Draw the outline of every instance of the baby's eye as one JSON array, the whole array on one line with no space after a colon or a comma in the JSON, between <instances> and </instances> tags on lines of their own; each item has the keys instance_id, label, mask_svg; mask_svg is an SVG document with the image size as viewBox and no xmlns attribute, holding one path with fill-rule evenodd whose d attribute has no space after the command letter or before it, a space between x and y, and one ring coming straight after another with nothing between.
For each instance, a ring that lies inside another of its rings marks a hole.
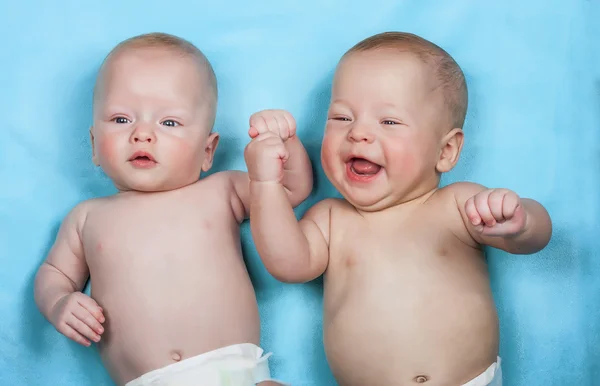
<instances>
[{"instance_id":1,"label":"baby's eye","mask_svg":"<svg viewBox=\"0 0 600 386\"><path fill-rule=\"evenodd\" d=\"M386 120L382 121L382 124L387 125L399 125L400 123L395 121L389 120Z\"/></svg>"},{"instance_id":2,"label":"baby's eye","mask_svg":"<svg viewBox=\"0 0 600 386\"><path fill-rule=\"evenodd\" d=\"M130 123L130 120L124 117L116 117L111 120L118 124L125 124Z\"/></svg>"},{"instance_id":3,"label":"baby's eye","mask_svg":"<svg viewBox=\"0 0 600 386\"><path fill-rule=\"evenodd\" d=\"M179 123L173 120L166 120L162 122L162 125L170 127L175 127L180 125Z\"/></svg>"},{"instance_id":4,"label":"baby's eye","mask_svg":"<svg viewBox=\"0 0 600 386\"><path fill-rule=\"evenodd\" d=\"M350 118L344 117L334 117L330 118L330 119L338 121L342 121L347 122L351 121Z\"/></svg>"}]
</instances>

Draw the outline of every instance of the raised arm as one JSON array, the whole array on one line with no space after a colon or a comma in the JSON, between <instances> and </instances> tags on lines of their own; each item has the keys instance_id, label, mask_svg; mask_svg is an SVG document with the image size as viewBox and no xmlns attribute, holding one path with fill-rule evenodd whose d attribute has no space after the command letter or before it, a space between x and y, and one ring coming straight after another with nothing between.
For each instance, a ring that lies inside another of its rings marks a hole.
<instances>
[{"instance_id":1,"label":"raised arm","mask_svg":"<svg viewBox=\"0 0 600 386\"><path fill-rule=\"evenodd\" d=\"M57 238L45 261L39 269L36 276L34 286L34 299L41 312L46 318L60 333L85 346L90 346L90 340L98 342L103 331L101 324L105 321L102 310L93 299L80 292L83 288L89 276L89 270L85 260L80 234L86 215L85 206L80 204L69 213L63 222L58 233Z\"/></svg>"},{"instance_id":2,"label":"raised arm","mask_svg":"<svg viewBox=\"0 0 600 386\"><path fill-rule=\"evenodd\" d=\"M315 279L324 273L328 265L329 257L329 227L331 204L329 200L322 201L308 210L302 220L298 221L287 198L283 186L275 182L257 181L250 181L251 207L250 220L252 236L257 250L267 270L277 279L284 282L301 283Z\"/></svg>"},{"instance_id":3,"label":"raised arm","mask_svg":"<svg viewBox=\"0 0 600 386\"><path fill-rule=\"evenodd\" d=\"M249 133L250 137L259 141L265 140L267 144L278 143L283 143L283 151L278 159L279 165L283 165L276 180L285 188L290 205L294 208L304 201L312 191L313 181L312 169L310 160L302 143L296 135L296 122L289 112L281 110L265 110L251 115ZM249 178L247 174L236 172L233 176L235 190L245 212L245 216L249 216L250 206Z\"/></svg>"},{"instance_id":4,"label":"raised arm","mask_svg":"<svg viewBox=\"0 0 600 386\"><path fill-rule=\"evenodd\" d=\"M265 122L251 121L252 127L250 133L254 138L246 148L245 155L250 183L250 220L253 237L256 247L268 271L279 280L289 282L304 282L316 278L325 271L328 261L329 203L324 202L312 208L301 222L297 221L289 195L287 183L295 184L294 174L287 174L287 163L292 161L291 145L286 147L283 140L287 134L276 134L272 127L277 124L281 128L281 120L290 118L274 116L259 117ZM289 169L297 169L304 173L309 164L299 160L298 168L293 167ZM303 187L305 180L296 187L307 195L309 190ZM293 126L295 131L295 123L287 126ZM254 133L253 129L259 126Z\"/></svg>"},{"instance_id":5,"label":"raised arm","mask_svg":"<svg viewBox=\"0 0 600 386\"><path fill-rule=\"evenodd\" d=\"M548 213L542 205L534 200L520 197L514 192L507 189L488 189L480 185L469 183L458 183L452 187L458 208L469 233L476 242L506 251L513 254L531 254L542 250L549 242L552 232L552 224Z\"/></svg>"}]
</instances>

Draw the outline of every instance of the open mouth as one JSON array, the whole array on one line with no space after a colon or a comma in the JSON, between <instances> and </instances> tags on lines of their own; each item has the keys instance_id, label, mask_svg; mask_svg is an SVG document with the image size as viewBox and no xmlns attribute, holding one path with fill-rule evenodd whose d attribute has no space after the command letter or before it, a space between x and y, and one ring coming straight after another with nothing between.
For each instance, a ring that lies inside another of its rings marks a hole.
<instances>
[{"instance_id":1,"label":"open mouth","mask_svg":"<svg viewBox=\"0 0 600 386\"><path fill-rule=\"evenodd\" d=\"M132 163L134 166L144 168L150 167L155 165L157 163L156 162L152 155L146 152L138 151L131 156L128 161Z\"/></svg>"},{"instance_id":2,"label":"open mouth","mask_svg":"<svg viewBox=\"0 0 600 386\"><path fill-rule=\"evenodd\" d=\"M349 159L346 164L349 177L354 180L366 182L374 178L378 175L382 168L381 166L375 163L363 158L358 157L354 157Z\"/></svg>"}]
</instances>

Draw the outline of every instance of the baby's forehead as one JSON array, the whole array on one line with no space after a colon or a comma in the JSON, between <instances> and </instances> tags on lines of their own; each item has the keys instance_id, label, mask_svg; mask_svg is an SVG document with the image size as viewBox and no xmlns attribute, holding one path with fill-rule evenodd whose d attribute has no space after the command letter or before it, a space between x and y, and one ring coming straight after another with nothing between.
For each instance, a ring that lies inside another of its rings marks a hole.
<instances>
[{"instance_id":1,"label":"baby's forehead","mask_svg":"<svg viewBox=\"0 0 600 386\"><path fill-rule=\"evenodd\" d=\"M350 86L362 81L389 79L389 81L382 84L393 84L395 80L404 79L399 85L408 85L432 91L438 88L439 84L435 65L417 52L406 49L391 49L385 48L349 53L342 58L337 66L334 78L334 84L343 83Z\"/></svg>"},{"instance_id":2,"label":"baby's forehead","mask_svg":"<svg viewBox=\"0 0 600 386\"><path fill-rule=\"evenodd\" d=\"M209 70L205 62L197 59L192 55L174 51L173 49L158 47L143 47L139 48L124 48L109 55L101 67L100 72L111 73L128 70L134 71L138 68L149 67L178 67L187 68L196 73L204 75L208 74Z\"/></svg>"},{"instance_id":3,"label":"baby's forehead","mask_svg":"<svg viewBox=\"0 0 600 386\"><path fill-rule=\"evenodd\" d=\"M119 83L118 79L126 79L129 75L142 72L145 68L155 72L162 73L169 76L179 74L183 71L187 74L185 78L192 82L194 78L198 79L197 87L204 89L210 89L216 95L216 81L208 60L203 60L189 53L178 51L168 47L153 46L147 47L134 47L121 47L116 49L107 56L98 73L95 88L95 94L99 92L114 81Z\"/></svg>"},{"instance_id":4,"label":"baby's forehead","mask_svg":"<svg viewBox=\"0 0 600 386\"><path fill-rule=\"evenodd\" d=\"M343 56L338 65L337 72L346 65L359 66L366 70L365 73L368 74L368 70L377 68L381 71L383 67L387 67L387 71L392 71L402 69L418 70L425 73L435 73L435 62L417 50L413 50L406 48L379 48L366 51L352 52Z\"/></svg>"}]
</instances>

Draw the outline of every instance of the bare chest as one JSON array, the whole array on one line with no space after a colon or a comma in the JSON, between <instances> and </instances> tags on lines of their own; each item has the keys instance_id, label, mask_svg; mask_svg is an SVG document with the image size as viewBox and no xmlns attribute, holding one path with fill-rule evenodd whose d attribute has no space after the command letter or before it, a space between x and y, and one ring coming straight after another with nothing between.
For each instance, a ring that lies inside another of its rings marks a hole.
<instances>
[{"instance_id":1,"label":"bare chest","mask_svg":"<svg viewBox=\"0 0 600 386\"><path fill-rule=\"evenodd\" d=\"M223 245L228 245L232 248L239 243L239 230L230 208L224 200L215 199L210 202L185 197L162 197L139 197L116 199L97 208L88 215L82 235L86 259L92 270L100 261L103 267L128 267L142 269L150 263L167 265L190 260L197 260Z\"/></svg>"},{"instance_id":2,"label":"bare chest","mask_svg":"<svg viewBox=\"0 0 600 386\"><path fill-rule=\"evenodd\" d=\"M373 291L379 287L382 292L393 288L404 291L404 286L416 287L421 286L431 287L430 283L447 283L454 282L458 285L464 281L465 275L486 280L487 270L481 251L466 244L455 235L448 219L443 212L425 208L409 215L385 216L366 218L356 215L346 214L336 217L332 214L330 246L330 263L327 273L327 282L337 287L367 288Z\"/></svg>"},{"instance_id":3,"label":"bare chest","mask_svg":"<svg viewBox=\"0 0 600 386\"><path fill-rule=\"evenodd\" d=\"M366 221L362 219L346 219L335 228L332 223L331 258L349 267L359 264L365 260L375 261L383 263L400 263L404 260L413 260L417 258L432 258L445 256L458 246L452 233L429 221L416 221L409 219L401 219L394 223L386 221Z\"/></svg>"}]
</instances>

